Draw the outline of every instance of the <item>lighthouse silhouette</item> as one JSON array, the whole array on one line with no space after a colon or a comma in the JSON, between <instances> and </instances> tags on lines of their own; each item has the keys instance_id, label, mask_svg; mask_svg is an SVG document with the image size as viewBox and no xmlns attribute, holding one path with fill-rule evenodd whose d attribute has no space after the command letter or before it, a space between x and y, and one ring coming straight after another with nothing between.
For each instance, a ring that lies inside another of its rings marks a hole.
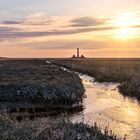
<instances>
[{"instance_id":1,"label":"lighthouse silhouette","mask_svg":"<svg viewBox=\"0 0 140 140\"><path fill-rule=\"evenodd\" d=\"M77 48L77 58L79 58L79 48Z\"/></svg>"},{"instance_id":2,"label":"lighthouse silhouette","mask_svg":"<svg viewBox=\"0 0 140 140\"><path fill-rule=\"evenodd\" d=\"M73 54L72 58L85 58L84 55L81 55L80 57L80 50L81 49L77 48L77 55L76 56L74 55Z\"/></svg>"}]
</instances>

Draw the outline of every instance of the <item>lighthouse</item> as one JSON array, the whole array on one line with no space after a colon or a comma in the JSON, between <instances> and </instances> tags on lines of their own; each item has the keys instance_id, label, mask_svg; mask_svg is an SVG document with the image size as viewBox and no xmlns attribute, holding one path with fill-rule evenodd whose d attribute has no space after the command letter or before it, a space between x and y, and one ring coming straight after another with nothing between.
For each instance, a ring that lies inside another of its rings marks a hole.
<instances>
[{"instance_id":1,"label":"lighthouse","mask_svg":"<svg viewBox=\"0 0 140 140\"><path fill-rule=\"evenodd\" d=\"M79 58L79 48L77 48L77 58Z\"/></svg>"},{"instance_id":2,"label":"lighthouse","mask_svg":"<svg viewBox=\"0 0 140 140\"><path fill-rule=\"evenodd\" d=\"M85 58L84 55L80 55L80 50L81 49L77 48L77 53L76 51L77 54L72 56L72 58Z\"/></svg>"}]
</instances>

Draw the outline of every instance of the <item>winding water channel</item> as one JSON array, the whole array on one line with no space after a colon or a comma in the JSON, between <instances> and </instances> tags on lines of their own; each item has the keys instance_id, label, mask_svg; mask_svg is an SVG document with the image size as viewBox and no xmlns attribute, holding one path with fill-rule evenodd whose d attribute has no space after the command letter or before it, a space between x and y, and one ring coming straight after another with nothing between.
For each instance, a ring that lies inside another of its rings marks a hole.
<instances>
[{"instance_id":1,"label":"winding water channel","mask_svg":"<svg viewBox=\"0 0 140 140\"><path fill-rule=\"evenodd\" d=\"M118 84L110 83L102 83L94 82L94 78L90 77L91 76L84 75L77 73L82 80L83 85L85 89L85 94L88 96L84 100L85 109L82 113L78 114L72 116L72 120L75 122L84 120L87 123L92 124L95 122L103 128L106 126L114 132L117 136L124 137L125 133L128 140L140 140L140 105L137 101L129 99L130 98L125 98L119 93L118 88L117 89Z\"/></svg>"},{"instance_id":2,"label":"winding water channel","mask_svg":"<svg viewBox=\"0 0 140 140\"><path fill-rule=\"evenodd\" d=\"M112 130L115 134L121 138L123 138L125 134L127 139L128 140L140 140L140 104L135 100L128 98L124 98L124 96L119 92L118 88L117 88L119 84L115 83L103 83L95 82L93 77L91 77L87 75L76 72L78 74L82 81L85 91L86 98L84 98L84 103L85 109L81 113L70 116L70 119L74 122L84 121L84 122L89 124L92 125L96 122L101 128L105 128L107 126L109 130ZM62 67L60 67L64 70L68 70L66 68Z\"/></svg>"}]
</instances>

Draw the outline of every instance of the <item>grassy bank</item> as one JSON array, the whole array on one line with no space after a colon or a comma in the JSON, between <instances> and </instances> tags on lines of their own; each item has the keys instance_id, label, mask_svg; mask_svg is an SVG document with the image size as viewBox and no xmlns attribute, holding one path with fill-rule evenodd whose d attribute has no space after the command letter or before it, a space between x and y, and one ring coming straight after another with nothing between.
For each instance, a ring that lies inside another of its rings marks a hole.
<instances>
[{"instance_id":1,"label":"grassy bank","mask_svg":"<svg viewBox=\"0 0 140 140\"><path fill-rule=\"evenodd\" d=\"M31 121L32 120L25 120L21 122L17 122L13 117L12 119L6 114L8 113L0 113L0 139L3 140L94 140L117 140L116 136L110 131L109 132L107 128L104 129L104 132L101 132L101 130L95 123L94 126L90 126L86 124L82 123L75 123L75 124L71 122L66 119L55 118L35 119Z\"/></svg>"},{"instance_id":2,"label":"grassy bank","mask_svg":"<svg viewBox=\"0 0 140 140\"><path fill-rule=\"evenodd\" d=\"M84 89L80 79L76 74L68 72L63 70L59 67L51 64L46 63L46 61L39 59L8 59L6 60L1 60L0 63L0 105L1 109L2 107L13 110L16 109L21 109L21 110L34 108L35 110L37 107L37 110L46 109L53 110L51 109L62 110L66 110L74 108L82 108L82 98L84 93Z\"/></svg>"},{"instance_id":3,"label":"grassy bank","mask_svg":"<svg viewBox=\"0 0 140 140\"><path fill-rule=\"evenodd\" d=\"M72 70L81 72L82 73L87 74L91 76L95 77L96 80L100 82L114 82L121 83L121 85L119 87L120 90L123 95L133 97L139 100L140 102L140 75L139 77L140 71L140 59L56 59L55 62L56 63L66 67Z\"/></svg>"}]
</instances>

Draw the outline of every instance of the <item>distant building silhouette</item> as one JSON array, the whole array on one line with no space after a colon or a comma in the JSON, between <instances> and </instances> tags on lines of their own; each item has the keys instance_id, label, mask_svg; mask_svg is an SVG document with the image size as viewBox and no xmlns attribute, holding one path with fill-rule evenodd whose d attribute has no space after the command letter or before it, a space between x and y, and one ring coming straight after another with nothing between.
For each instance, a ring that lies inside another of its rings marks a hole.
<instances>
[{"instance_id":1,"label":"distant building silhouette","mask_svg":"<svg viewBox=\"0 0 140 140\"><path fill-rule=\"evenodd\" d=\"M72 56L72 58L85 58L84 55L81 55L80 57L80 50L81 49L77 48L77 56L75 55Z\"/></svg>"},{"instance_id":2,"label":"distant building silhouette","mask_svg":"<svg viewBox=\"0 0 140 140\"><path fill-rule=\"evenodd\" d=\"M74 56L73 54L72 58L76 58L75 54Z\"/></svg>"}]
</instances>

